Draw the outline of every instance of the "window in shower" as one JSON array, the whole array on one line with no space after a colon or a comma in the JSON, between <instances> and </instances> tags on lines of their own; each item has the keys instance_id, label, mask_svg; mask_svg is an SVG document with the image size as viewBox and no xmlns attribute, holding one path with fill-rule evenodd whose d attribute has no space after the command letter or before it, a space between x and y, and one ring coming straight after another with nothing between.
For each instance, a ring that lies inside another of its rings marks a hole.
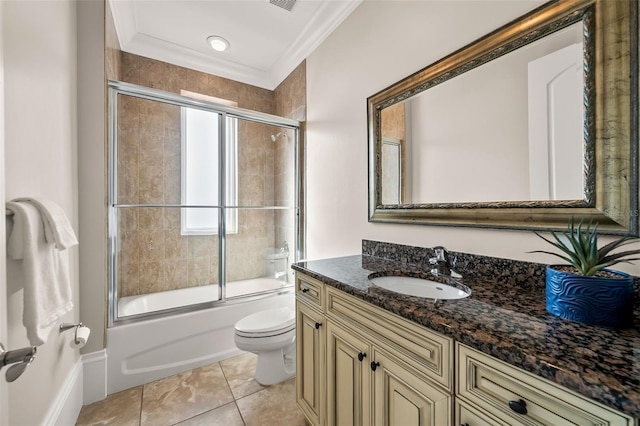
<instances>
[{"instance_id":1,"label":"window in shower","mask_svg":"<svg viewBox=\"0 0 640 426\"><path fill-rule=\"evenodd\" d=\"M301 252L299 193L300 181L298 161L299 123L293 120L221 105L124 83L109 82L109 327L119 322L179 311L213 307L232 299L239 300L248 297L264 297L290 288L293 284L290 264L298 260ZM201 124L196 131L190 127L196 121ZM190 134L198 134L195 140L188 139Z\"/></svg>"},{"instance_id":2,"label":"window in shower","mask_svg":"<svg viewBox=\"0 0 640 426\"><path fill-rule=\"evenodd\" d=\"M223 141L226 145L225 154L226 155L224 172L219 169L219 154L220 134L219 123L222 118L220 114L187 107L181 107L181 155L182 159L181 176L181 201L183 205L217 205L220 197L219 189L221 173L224 173L226 205L237 205L237 118L226 117L226 127ZM182 235L205 235L218 234L219 230L218 210L202 209L183 209L181 216ZM237 233L237 210L229 210L226 214L226 233Z\"/></svg>"}]
</instances>

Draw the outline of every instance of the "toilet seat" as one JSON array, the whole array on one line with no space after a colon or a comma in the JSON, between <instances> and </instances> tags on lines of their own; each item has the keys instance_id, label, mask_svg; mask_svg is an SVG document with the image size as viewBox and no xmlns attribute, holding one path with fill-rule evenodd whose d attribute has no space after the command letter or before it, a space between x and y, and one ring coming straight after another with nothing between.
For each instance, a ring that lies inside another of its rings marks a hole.
<instances>
[{"instance_id":1,"label":"toilet seat","mask_svg":"<svg viewBox=\"0 0 640 426\"><path fill-rule=\"evenodd\" d=\"M291 332L295 330L295 324L291 325L291 326L278 330L271 331L267 332L259 333L243 332L245 331L236 330L235 333L238 336L248 338L265 338L278 336L284 334Z\"/></svg>"},{"instance_id":2,"label":"toilet seat","mask_svg":"<svg viewBox=\"0 0 640 426\"><path fill-rule=\"evenodd\" d=\"M291 307L295 304L289 303L290 307L283 307L256 312L236 322L234 329L234 340L237 348L258 355L254 377L257 382L263 385L268 385L279 383L292 377L296 370L296 317L295 310Z\"/></svg>"},{"instance_id":3,"label":"toilet seat","mask_svg":"<svg viewBox=\"0 0 640 426\"><path fill-rule=\"evenodd\" d=\"M286 307L273 309L258 312L250 315L237 322L234 327L237 335L242 337L255 338L275 336L289 332L295 329L295 311Z\"/></svg>"}]
</instances>

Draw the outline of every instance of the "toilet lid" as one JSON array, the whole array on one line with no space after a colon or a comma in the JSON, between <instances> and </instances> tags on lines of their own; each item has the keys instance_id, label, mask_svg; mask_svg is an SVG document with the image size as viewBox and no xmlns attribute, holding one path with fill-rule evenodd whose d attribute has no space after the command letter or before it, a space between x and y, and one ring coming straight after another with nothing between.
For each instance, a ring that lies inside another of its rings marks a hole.
<instances>
[{"instance_id":1,"label":"toilet lid","mask_svg":"<svg viewBox=\"0 0 640 426\"><path fill-rule=\"evenodd\" d=\"M235 330L245 333L260 333L260 334L288 329L295 325L295 311L286 307L279 308L261 311L250 315L238 321L235 325Z\"/></svg>"}]
</instances>

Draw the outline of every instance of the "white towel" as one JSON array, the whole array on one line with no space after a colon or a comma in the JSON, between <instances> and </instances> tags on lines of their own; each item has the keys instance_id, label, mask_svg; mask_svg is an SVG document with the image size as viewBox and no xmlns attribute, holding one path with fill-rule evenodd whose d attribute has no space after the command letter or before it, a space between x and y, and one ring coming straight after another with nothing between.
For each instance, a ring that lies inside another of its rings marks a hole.
<instances>
[{"instance_id":1,"label":"white towel","mask_svg":"<svg viewBox=\"0 0 640 426\"><path fill-rule=\"evenodd\" d=\"M55 243L46 241L44 222L38 209L30 203L18 202L7 202L7 208L14 213L13 218L14 225L8 243L7 251L9 258L21 262L22 280L24 296L23 323L27 331L27 337L32 345L37 346L45 343L50 332L61 320L63 316L73 308L71 287L68 262L68 252L64 250L59 250L55 247Z\"/></svg>"},{"instance_id":2,"label":"white towel","mask_svg":"<svg viewBox=\"0 0 640 426\"><path fill-rule=\"evenodd\" d=\"M18 202L24 202L32 204L39 210L44 222L45 235L47 242L55 242L57 248L61 250L67 249L78 244L78 241L71 225L63 209L58 205L52 201L43 198L29 197L17 198L11 201Z\"/></svg>"}]
</instances>

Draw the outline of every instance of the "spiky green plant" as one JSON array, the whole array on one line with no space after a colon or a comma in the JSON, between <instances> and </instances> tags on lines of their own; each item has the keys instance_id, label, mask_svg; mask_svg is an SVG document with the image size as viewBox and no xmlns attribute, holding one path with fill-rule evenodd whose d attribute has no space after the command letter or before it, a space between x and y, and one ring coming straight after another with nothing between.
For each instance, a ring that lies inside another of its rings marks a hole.
<instances>
[{"instance_id":1,"label":"spiky green plant","mask_svg":"<svg viewBox=\"0 0 640 426\"><path fill-rule=\"evenodd\" d=\"M640 259L640 257L629 258L629 256L640 254L640 249L623 251L612 253L612 251L631 243L636 242L638 238L626 235L611 242L598 249L597 234L598 224L592 225L591 221L583 229L583 219L575 226L573 217L568 224L567 231L561 233L551 232L555 241L547 238L535 232L538 236L565 254L561 254L547 251L537 250L531 252L545 253L561 258L577 269L579 274L586 276L593 276L603 269L622 262L627 263ZM560 235L564 236L563 240Z\"/></svg>"}]
</instances>

